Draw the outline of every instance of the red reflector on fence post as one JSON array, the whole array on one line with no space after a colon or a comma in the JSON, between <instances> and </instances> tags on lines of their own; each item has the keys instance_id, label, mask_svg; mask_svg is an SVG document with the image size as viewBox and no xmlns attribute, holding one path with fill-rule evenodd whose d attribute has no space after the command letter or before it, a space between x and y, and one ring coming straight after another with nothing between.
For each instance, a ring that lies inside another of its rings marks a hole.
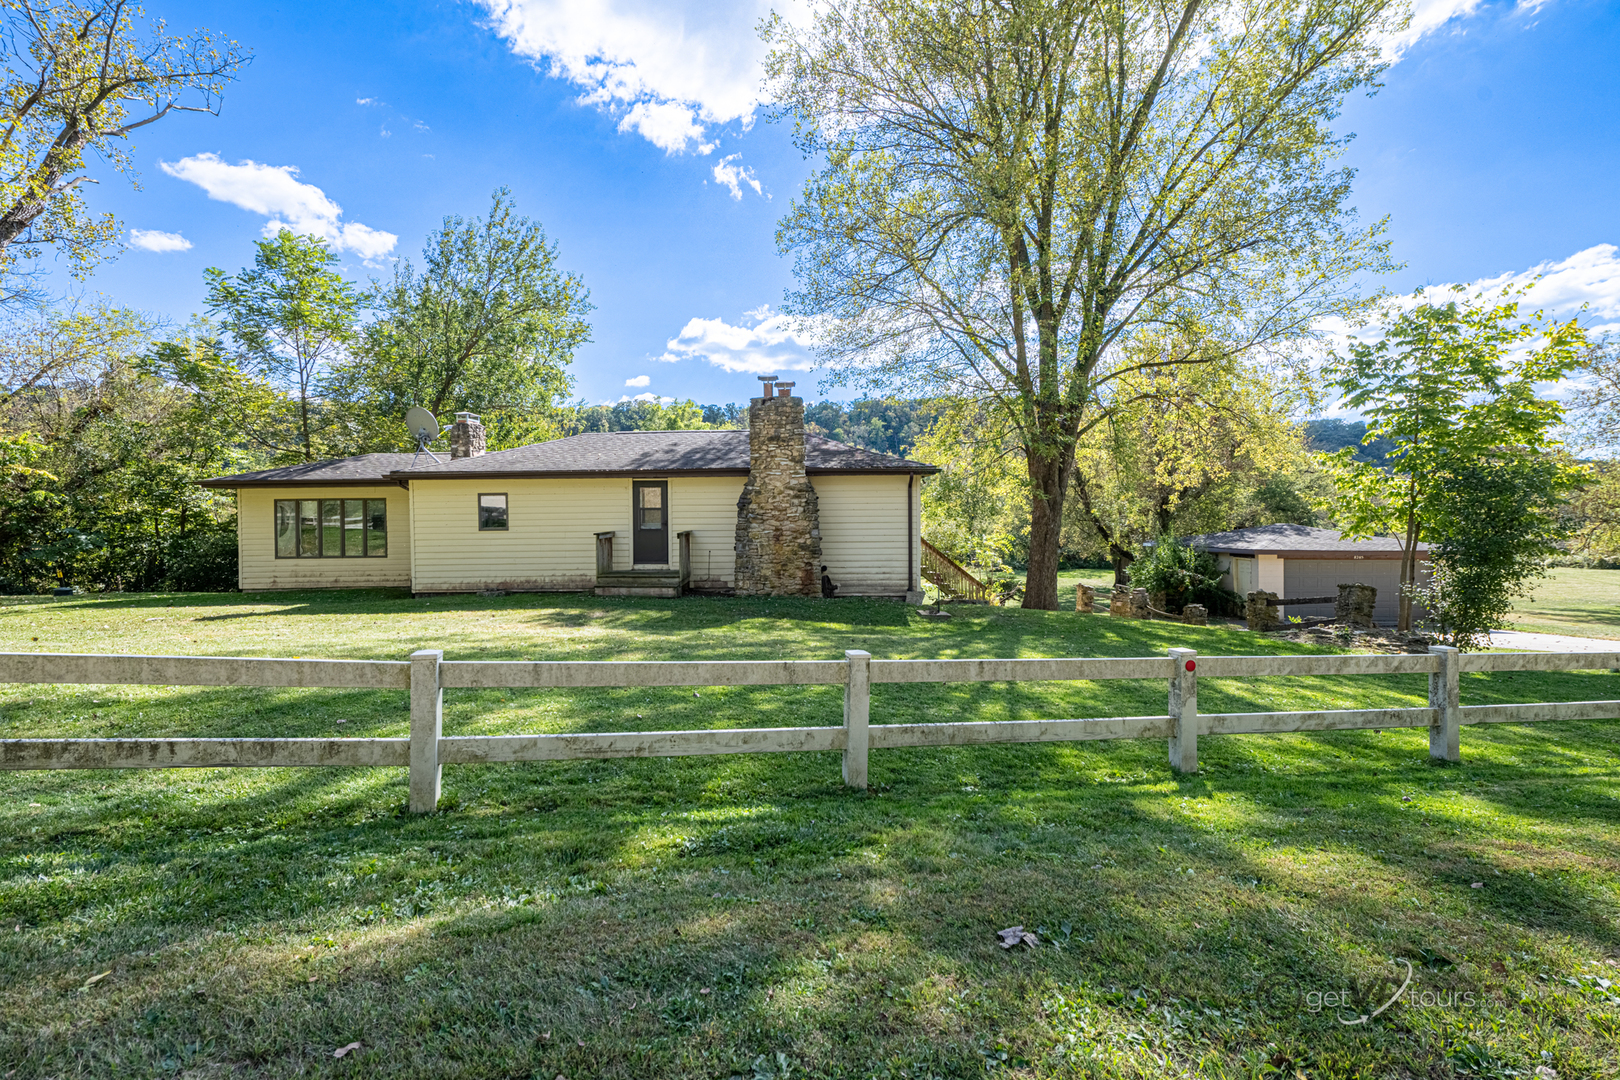
<instances>
[{"instance_id":1,"label":"red reflector on fence post","mask_svg":"<svg viewBox=\"0 0 1620 1080\"><path fill-rule=\"evenodd\" d=\"M1188 660L1185 665L1185 671L1192 672L1196 670L1196 661Z\"/></svg>"}]
</instances>

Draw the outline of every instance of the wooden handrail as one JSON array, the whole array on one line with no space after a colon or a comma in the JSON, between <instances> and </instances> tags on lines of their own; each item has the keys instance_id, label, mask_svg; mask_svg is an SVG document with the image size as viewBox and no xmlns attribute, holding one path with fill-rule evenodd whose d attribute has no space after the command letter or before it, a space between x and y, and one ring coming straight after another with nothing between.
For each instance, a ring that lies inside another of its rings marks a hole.
<instances>
[{"instance_id":1,"label":"wooden handrail","mask_svg":"<svg viewBox=\"0 0 1620 1080\"><path fill-rule=\"evenodd\" d=\"M922 574L924 578L944 591L964 600L989 602L989 588L951 558L924 538L920 538L922 553Z\"/></svg>"}]
</instances>

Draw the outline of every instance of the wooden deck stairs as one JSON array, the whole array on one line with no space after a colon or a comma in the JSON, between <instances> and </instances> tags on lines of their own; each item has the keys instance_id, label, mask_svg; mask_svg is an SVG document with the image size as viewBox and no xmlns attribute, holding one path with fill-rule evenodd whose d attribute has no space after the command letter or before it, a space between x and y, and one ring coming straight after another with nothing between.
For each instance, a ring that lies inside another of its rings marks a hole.
<instances>
[{"instance_id":1,"label":"wooden deck stairs","mask_svg":"<svg viewBox=\"0 0 1620 1080\"><path fill-rule=\"evenodd\" d=\"M596 533L597 567L594 593L598 596L678 597L684 592L690 580L690 556L692 532L677 533L679 560L667 568L635 569L614 569L613 564L613 532Z\"/></svg>"},{"instance_id":2,"label":"wooden deck stairs","mask_svg":"<svg viewBox=\"0 0 1620 1080\"><path fill-rule=\"evenodd\" d=\"M922 558L921 565L922 577L951 598L971 602L990 603L989 588L947 555L932 545L925 539L921 539Z\"/></svg>"}]
</instances>

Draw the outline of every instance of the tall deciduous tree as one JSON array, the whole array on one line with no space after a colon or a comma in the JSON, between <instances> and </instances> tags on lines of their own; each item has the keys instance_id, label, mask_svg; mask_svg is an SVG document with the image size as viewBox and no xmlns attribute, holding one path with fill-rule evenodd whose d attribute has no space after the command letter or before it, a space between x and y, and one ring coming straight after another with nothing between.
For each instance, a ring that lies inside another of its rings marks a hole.
<instances>
[{"instance_id":1,"label":"tall deciduous tree","mask_svg":"<svg viewBox=\"0 0 1620 1080\"><path fill-rule=\"evenodd\" d=\"M258 242L254 265L231 278L217 268L208 268L208 309L228 339L240 368L293 395L296 408L296 452L305 461L315 460L327 426L333 419L321 388L333 365L345 358L356 337L360 297L354 287L333 268L340 260L320 236L299 236L283 228L276 237Z\"/></svg>"},{"instance_id":2,"label":"tall deciduous tree","mask_svg":"<svg viewBox=\"0 0 1620 1080\"><path fill-rule=\"evenodd\" d=\"M1431 576L1414 591L1442 639L1463 649L1489 647L1491 630L1505 626L1515 599L1527 594L1568 532L1562 509L1566 496L1586 480L1583 469L1573 468L1553 455L1489 454L1477 460L1453 462L1433 483L1426 505L1425 536L1430 544Z\"/></svg>"},{"instance_id":3,"label":"tall deciduous tree","mask_svg":"<svg viewBox=\"0 0 1620 1080\"><path fill-rule=\"evenodd\" d=\"M82 277L117 237L118 225L111 215L93 216L84 204L80 186L97 181L88 172L87 156L96 156L115 173L131 173L129 134L176 111L217 112L223 88L248 60L235 41L218 41L205 30L183 37L169 35L161 21L142 27L140 9L126 0L11 0L4 8L0 45L5 71L0 89L0 279L14 296L20 284L15 275L19 260L54 247Z\"/></svg>"},{"instance_id":4,"label":"tall deciduous tree","mask_svg":"<svg viewBox=\"0 0 1620 1080\"><path fill-rule=\"evenodd\" d=\"M975 398L1002 414L1019 442L1030 483L1030 560L1026 607L1054 608L1060 525L1079 438L1104 418L1098 392L1129 371L1235 355L1308 337L1321 316L1354 307L1351 274L1387 265L1380 227L1359 228L1348 205L1351 173L1333 164L1345 138L1330 129L1345 94L1372 87L1380 69L1379 36L1402 24L1405 8L1391 0L1179 0L827 0L806 29L777 18L767 24L769 84L804 149L826 159L779 226L779 246L795 254L799 285L789 307L813 326L835 373L910 390ZM1119 346L1144 330L1186 343L1185 350L1132 361Z\"/></svg>"},{"instance_id":5,"label":"tall deciduous tree","mask_svg":"<svg viewBox=\"0 0 1620 1080\"><path fill-rule=\"evenodd\" d=\"M1591 483L1571 499L1571 523L1578 550L1606 560L1620 557L1620 459L1620 335L1606 334L1593 341L1584 358L1582 379L1571 400L1572 444L1579 452L1593 457Z\"/></svg>"},{"instance_id":6,"label":"tall deciduous tree","mask_svg":"<svg viewBox=\"0 0 1620 1080\"><path fill-rule=\"evenodd\" d=\"M1233 511L1270 478L1288 477L1309 461L1301 430L1288 419L1292 410L1312 400L1309 383L1277 365L1253 365L1223 356L1205 364L1146 365L1111 382L1101 400L1108 419L1080 438L1073 484L1084 520L1107 545L1118 586L1132 581L1126 571L1145 543L1176 533L1236 528ZM1219 512L1210 513L1209 500L1222 504Z\"/></svg>"},{"instance_id":7,"label":"tall deciduous tree","mask_svg":"<svg viewBox=\"0 0 1620 1080\"><path fill-rule=\"evenodd\" d=\"M418 404L439 415L454 408L482 412L491 447L510 446L556 433L556 413L572 385L567 370L575 349L589 340L588 293L579 277L556 267L557 248L538 223L517 214L508 189L495 191L487 218L448 217L424 247L421 272L402 259L391 281L380 287L372 303L381 316L368 327L363 347L342 373L339 394L349 400L364 403L374 415L373 429L390 449L405 440L403 412Z\"/></svg>"},{"instance_id":8,"label":"tall deciduous tree","mask_svg":"<svg viewBox=\"0 0 1620 1080\"><path fill-rule=\"evenodd\" d=\"M1412 593L1417 584L1418 545L1433 531L1449 534L1483 527L1467 519L1464 500L1451 497L1461 478L1487 461L1502 463L1491 472L1490 485L1499 485L1505 478L1541 476L1537 469L1506 467L1515 460L1532 461L1559 449L1553 434L1564 418L1563 405L1538 391L1538 385L1561 379L1580 362L1585 337L1576 320L1548 323L1539 312L1521 319L1514 293L1508 290L1496 298L1468 297L1459 285L1446 303L1422 302L1408 311L1390 310L1377 342L1355 342L1330 368L1346 407L1360 411L1367 421L1367 440L1384 437L1395 444L1382 465L1354 460L1352 447L1331 456L1338 493L1335 515L1351 535L1394 534L1402 544L1398 630L1412 629Z\"/></svg>"},{"instance_id":9,"label":"tall deciduous tree","mask_svg":"<svg viewBox=\"0 0 1620 1080\"><path fill-rule=\"evenodd\" d=\"M231 516L229 501L196 486L197 479L253 465L232 443L234 420L168 378L150 361L156 325L137 312L106 306L31 314L23 330L8 341L51 359L50 371L0 404L0 429L21 432L0 442L0 587L29 591L50 584L98 584L111 588L156 588L171 578L176 560L187 561L200 540L219 550Z\"/></svg>"}]
</instances>

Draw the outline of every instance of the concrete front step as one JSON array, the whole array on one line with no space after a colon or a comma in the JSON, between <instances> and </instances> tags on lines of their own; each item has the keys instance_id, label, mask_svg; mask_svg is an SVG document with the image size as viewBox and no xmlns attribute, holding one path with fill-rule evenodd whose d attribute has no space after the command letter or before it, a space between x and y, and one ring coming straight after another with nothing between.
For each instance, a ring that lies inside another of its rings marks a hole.
<instances>
[{"instance_id":1,"label":"concrete front step","mask_svg":"<svg viewBox=\"0 0 1620 1080\"><path fill-rule=\"evenodd\" d=\"M598 574L594 591L596 596L639 596L671 598L681 596L685 582L679 570L642 570L638 571L619 571Z\"/></svg>"}]
</instances>

